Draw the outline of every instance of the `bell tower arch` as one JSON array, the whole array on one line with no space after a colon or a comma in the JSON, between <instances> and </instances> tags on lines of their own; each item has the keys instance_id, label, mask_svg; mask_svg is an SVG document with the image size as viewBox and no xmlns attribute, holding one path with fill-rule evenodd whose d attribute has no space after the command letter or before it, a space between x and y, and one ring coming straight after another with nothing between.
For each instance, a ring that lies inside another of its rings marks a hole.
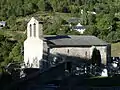
<instances>
[{"instance_id":1,"label":"bell tower arch","mask_svg":"<svg viewBox=\"0 0 120 90\"><path fill-rule=\"evenodd\" d=\"M43 30L42 26L42 22L39 21L33 17L32 17L30 21L28 22L27 27L27 38L24 42L24 61L26 66L32 68L39 68L40 59L41 61L43 57L43 35L42 31L43 33L42 29Z\"/></svg>"},{"instance_id":2,"label":"bell tower arch","mask_svg":"<svg viewBox=\"0 0 120 90\"><path fill-rule=\"evenodd\" d=\"M43 31L42 22L40 22L33 17L32 17L28 24L27 25L27 38L42 38L43 34L43 32L42 29Z\"/></svg>"}]
</instances>

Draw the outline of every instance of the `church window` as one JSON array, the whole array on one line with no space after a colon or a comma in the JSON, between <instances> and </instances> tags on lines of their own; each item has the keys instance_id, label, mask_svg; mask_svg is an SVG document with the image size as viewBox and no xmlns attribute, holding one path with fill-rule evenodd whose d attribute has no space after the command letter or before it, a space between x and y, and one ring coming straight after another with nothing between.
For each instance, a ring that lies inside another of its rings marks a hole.
<instances>
[{"instance_id":1,"label":"church window","mask_svg":"<svg viewBox=\"0 0 120 90\"><path fill-rule=\"evenodd\" d=\"M34 37L36 37L36 24L34 22Z\"/></svg>"},{"instance_id":2,"label":"church window","mask_svg":"<svg viewBox=\"0 0 120 90\"><path fill-rule=\"evenodd\" d=\"M87 58L87 50L85 53L85 57Z\"/></svg>"},{"instance_id":3,"label":"church window","mask_svg":"<svg viewBox=\"0 0 120 90\"><path fill-rule=\"evenodd\" d=\"M32 35L32 25L30 23L30 38Z\"/></svg>"},{"instance_id":4,"label":"church window","mask_svg":"<svg viewBox=\"0 0 120 90\"><path fill-rule=\"evenodd\" d=\"M69 48L67 51L68 55L69 53Z\"/></svg>"}]
</instances>

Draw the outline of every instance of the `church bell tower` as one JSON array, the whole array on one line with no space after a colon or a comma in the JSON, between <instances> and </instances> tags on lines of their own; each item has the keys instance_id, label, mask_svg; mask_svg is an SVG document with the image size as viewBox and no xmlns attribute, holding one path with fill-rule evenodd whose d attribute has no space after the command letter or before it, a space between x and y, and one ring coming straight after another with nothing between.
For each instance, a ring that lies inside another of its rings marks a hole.
<instances>
[{"instance_id":1,"label":"church bell tower","mask_svg":"<svg viewBox=\"0 0 120 90\"><path fill-rule=\"evenodd\" d=\"M42 60L43 56L43 34L42 30L43 30L42 26L42 22L40 22L36 19L35 19L33 16L29 22L28 21L27 28L27 38L24 42L24 62L27 68L40 68L40 61Z\"/></svg>"}]
</instances>

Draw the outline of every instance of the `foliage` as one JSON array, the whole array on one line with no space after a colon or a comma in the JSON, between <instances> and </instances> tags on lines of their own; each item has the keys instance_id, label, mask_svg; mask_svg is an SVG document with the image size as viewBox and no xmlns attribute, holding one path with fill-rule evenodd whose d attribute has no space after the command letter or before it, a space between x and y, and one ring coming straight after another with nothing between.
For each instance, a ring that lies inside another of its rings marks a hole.
<instances>
[{"instance_id":1,"label":"foliage","mask_svg":"<svg viewBox=\"0 0 120 90\"><path fill-rule=\"evenodd\" d=\"M11 1L12 0L2 0L0 3L0 19L3 20L7 19L8 27L9 29L14 31L23 30L26 28L24 23L24 21L20 24L21 23L16 23L16 17L20 16L24 17L24 16L32 14L36 12L41 11L56 13L56 12L63 13L70 13L72 17L73 16L81 18L81 23L86 26L87 24L87 30L85 34L89 34L97 36L107 41L111 42L119 40L119 38L116 39L118 40L111 40L115 38L107 39L113 34L109 33L112 31L116 31L117 36L119 36L118 26L120 25L119 21L120 7L120 3L115 0L110 1L110 0L103 1L103 0L64 0L30 0L32 1L26 0L18 0L20 1L15 0ZM58 21L54 20L56 22L52 22L52 24L47 22L45 23L45 30L44 29L45 34L60 34L58 33L60 28L66 29L66 27L62 27L60 26L64 23L58 23ZM65 29L65 31L60 32L62 34L67 34ZM92 14L92 12L94 12L97 14ZM84 11L81 13L82 9ZM118 20L114 19L117 18L118 18ZM63 18L62 18L63 20L65 19ZM97 29L97 31L94 30ZM116 38L116 35L115 36Z\"/></svg>"},{"instance_id":2,"label":"foliage","mask_svg":"<svg viewBox=\"0 0 120 90\"><path fill-rule=\"evenodd\" d=\"M0 55L0 63L1 61L0 66L7 64L9 62L9 58L7 57L9 57L9 53L10 53L14 45L14 42L8 40L4 35L0 35L1 39L0 40L0 52L1 50Z\"/></svg>"},{"instance_id":3,"label":"foliage","mask_svg":"<svg viewBox=\"0 0 120 90\"><path fill-rule=\"evenodd\" d=\"M119 0L11 0L1 0L0 3L0 21L2 21L2 20L7 22L7 26L1 29L0 36L0 59L1 65L8 64L6 63L11 62L14 60L22 60L23 57L20 54L20 49L23 44L23 42L25 38L24 33L26 29L27 21L28 23L30 17L33 16L37 16L41 18L44 22L43 26L44 30L44 34L67 35L70 34L75 35L73 34L80 35L78 31L71 30L71 26L70 28L69 25L68 19L70 19L73 17L80 18L80 23L86 28L85 35L94 35L108 42L119 42L120 40L120 30L119 32L120 24L120 2L117 1ZM8 40L11 38L17 42L13 42L12 40ZM71 24L75 25L78 23L73 23Z\"/></svg>"},{"instance_id":4,"label":"foliage","mask_svg":"<svg viewBox=\"0 0 120 90\"><path fill-rule=\"evenodd\" d=\"M21 47L22 47L20 43L17 43L13 48L9 55L9 61L11 62L15 61L19 61L18 62L23 60L23 57L21 53Z\"/></svg>"}]
</instances>

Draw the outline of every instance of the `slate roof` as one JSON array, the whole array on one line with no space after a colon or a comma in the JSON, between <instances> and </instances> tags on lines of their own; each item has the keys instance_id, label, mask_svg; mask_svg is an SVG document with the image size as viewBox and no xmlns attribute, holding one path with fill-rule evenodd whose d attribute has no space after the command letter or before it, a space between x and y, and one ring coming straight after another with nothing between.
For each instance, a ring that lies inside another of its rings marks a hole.
<instances>
[{"instance_id":1,"label":"slate roof","mask_svg":"<svg viewBox=\"0 0 120 90\"><path fill-rule=\"evenodd\" d=\"M0 25L6 26L4 25L6 25L6 21L0 21Z\"/></svg>"},{"instance_id":2,"label":"slate roof","mask_svg":"<svg viewBox=\"0 0 120 90\"><path fill-rule=\"evenodd\" d=\"M66 47L70 46L69 47L76 46L80 47L78 46L84 46L82 47L87 46L105 46L109 44L104 41L94 36L90 36L80 35L71 35L67 36L66 34L66 36L60 35L46 35L45 37L44 35L44 39L48 44L48 46L53 47Z\"/></svg>"},{"instance_id":3,"label":"slate roof","mask_svg":"<svg viewBox=\"0 0 120 90\"><path fill-rule=\"evenodd\" d=\"M82 31L85 30L85 27L79 23L77 25L72 27L72 30L77 30L75 31L81 32L82 29Z\"/></svg>"},{"instance_id":4,"label":"slate roof","mask_svg":"<svg viewBox=\"0 0 120 90\"><path fill-rule=\"evenodd\" d=\"M79 30L86 29L82 26L76 26L72 28L75 29L81 29Z\"/></svg>"},{"instance_id":5,"label":"slate roof","mask_svg":"<svg viewBox=\"0 0 120 90\"><path fill-rule=\"evenodd\" d=\"M0 21L0 29L4 27L5 25L6 27L6 21Z\"/></svg>"},{"instance_id":6,"label":"slate roof","mask_svg":"<svg viewBox=\"0 0 120 90\"><path fill-rule=\"evenodd\" d=\"M72 23L77 23L81 21L81 18L80 18L72 17L74 18L69 18L71 19L67 20L67 22Z\"/></svg>"}]
</instances>

